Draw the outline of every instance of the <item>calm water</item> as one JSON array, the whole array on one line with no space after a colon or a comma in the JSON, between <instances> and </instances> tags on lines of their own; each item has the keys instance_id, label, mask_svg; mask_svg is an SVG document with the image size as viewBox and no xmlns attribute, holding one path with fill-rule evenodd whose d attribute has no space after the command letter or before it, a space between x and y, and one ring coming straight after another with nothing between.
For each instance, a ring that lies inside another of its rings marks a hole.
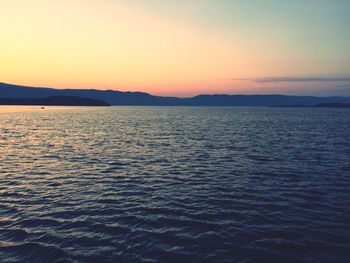
<instances>
[{"instance_id":1,"label":"calm water","mask_svg":"<svg viewBox=\"0 0 350 263\"><path fill-rule=\"evenodd\" d=\"M235 107L212 108L200 107L121 107L99 108L48 108L41 110L37 107L0 107L0 262L349 262L350 254L350 111L346 109L290 109Z\"/></svg>"}]
</instances>

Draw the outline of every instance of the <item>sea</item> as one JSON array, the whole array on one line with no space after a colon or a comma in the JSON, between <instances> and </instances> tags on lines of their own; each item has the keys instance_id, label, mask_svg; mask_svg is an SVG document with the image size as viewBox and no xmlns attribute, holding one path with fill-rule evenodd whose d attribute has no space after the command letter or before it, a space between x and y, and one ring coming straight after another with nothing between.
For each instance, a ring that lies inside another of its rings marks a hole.
<instances>
[{"instance_id":1,"label":"sea","mask_svg":"<svg viewBox=\"0 0 350 263\"><path fill-rule=\"evenodd\" d=\"M325 108L209 107L137 107L130 106L98 107L62 107L0 106L0 262L23 262L27 263L62 262L190 262L350 262L350 110Z\"/></svg>"}]
</instances>

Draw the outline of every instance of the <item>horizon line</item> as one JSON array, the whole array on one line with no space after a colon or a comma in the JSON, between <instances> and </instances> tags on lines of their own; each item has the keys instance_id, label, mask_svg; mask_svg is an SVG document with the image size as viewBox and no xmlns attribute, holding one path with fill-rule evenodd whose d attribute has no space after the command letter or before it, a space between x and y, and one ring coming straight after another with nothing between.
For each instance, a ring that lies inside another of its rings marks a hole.
<instances>
[{"instance_id":1,"label":"horizon line","mask_svg":"<svg viewBox=\"0 0 350 263\"><path fill-rule=\"evenodd\" d=\"M228 96L283 96L306 97L341 97L350 98L350 95L346 96L333 95L329 96L309 95L292 95L276 93L254 93L250 94L238 93L234 94L226 93L201 93L188 97L171 96L159 95L154 95L154 94L142 91L125 91L110 89L87 88L61 88L53 87L35 86L31 86L14 84L0 81L0 85L4 84L5 85L21 87L33 88L38 89L42 89L65 90L81 90L108 91L114 92L131 93L142 93L158 97L167 97L183 99L189 98L193 98L199 96L221 96L219 95ZM254 79L239 79L241 80L245 80L249 81Z\"/></svg>"}]
</instances>

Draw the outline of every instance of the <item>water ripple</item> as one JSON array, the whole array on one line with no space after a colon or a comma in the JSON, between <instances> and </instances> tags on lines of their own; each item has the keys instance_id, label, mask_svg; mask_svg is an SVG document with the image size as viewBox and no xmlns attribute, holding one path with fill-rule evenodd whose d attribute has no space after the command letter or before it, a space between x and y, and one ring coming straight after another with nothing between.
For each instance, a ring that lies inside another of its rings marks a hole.
<instances>
[{"instance_id":1,"label":"water ripple","mask_svg":"<svg viewBox=\"0 0 350 263\"><path fill-rule=\"evenodd\" d=\"M350 257L350 115L346 109L304 109L185 107L125 107L65 109L47 107L46 111L20 110L0 112L0 262L245 262L347 262Z\"/></svg>"}]
</instances>

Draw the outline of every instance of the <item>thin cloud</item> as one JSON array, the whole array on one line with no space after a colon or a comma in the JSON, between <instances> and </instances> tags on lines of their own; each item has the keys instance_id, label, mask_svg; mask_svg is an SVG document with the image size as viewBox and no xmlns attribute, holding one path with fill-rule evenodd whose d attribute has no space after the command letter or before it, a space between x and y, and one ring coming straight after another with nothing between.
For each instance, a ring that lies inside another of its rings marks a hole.
<instances>
[{"instance_id":1,"label":"thin cloud","mask_svg":"<svg viewBox=\"0 0 350 263\"><path fill-rule=\"evenodd\" d=\"M271 83L292 82L345 82L350 81L350 77L267 77L265 78L261 78L241 79L235 79L233 80L248 81L253 81L259 83Z\"/></svg>"}]
</instances>

